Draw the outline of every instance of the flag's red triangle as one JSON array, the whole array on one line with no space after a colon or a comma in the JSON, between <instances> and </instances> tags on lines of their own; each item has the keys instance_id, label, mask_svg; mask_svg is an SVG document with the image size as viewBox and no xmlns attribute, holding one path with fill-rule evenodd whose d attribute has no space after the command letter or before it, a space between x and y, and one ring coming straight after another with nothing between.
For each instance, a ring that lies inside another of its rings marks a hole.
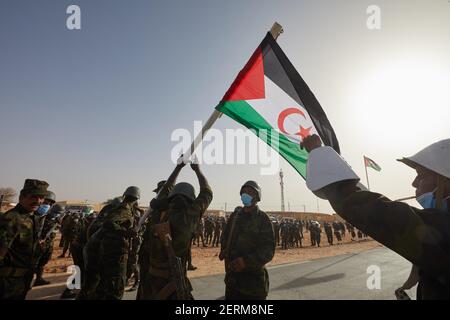
<instances>
[{"instance_id":1,"label":"flag's red triangle","mask_svg":"<svg viewBox=\"0 0 450 320\"><path fill-rule=\"evenodd\" d=\"M240 72L235 80L221 101L233 101L242 100L261 99L265 98L264 69L262 51L261 47L258 47L244 68Z\"/></svg>"}]
</instances>

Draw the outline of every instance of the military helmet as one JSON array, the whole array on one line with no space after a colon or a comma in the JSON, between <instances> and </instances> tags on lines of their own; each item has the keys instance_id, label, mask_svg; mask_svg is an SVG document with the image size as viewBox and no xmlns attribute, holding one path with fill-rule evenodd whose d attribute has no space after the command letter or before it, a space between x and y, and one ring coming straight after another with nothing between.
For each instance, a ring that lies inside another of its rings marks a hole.
<instances>
[{"instance_id":1,"label":"military helmet","mask_svg":"<svg viewBox=\"0 0 450 320\"><path fill-rule=\"evenodd\" d=\"M112 206L114 206L114 207L119 205L123 200L123 197L115 197L115 198L111 200L109 204Z\"/></svg>"},{"instance_id":2,"label":"military helmet","mask_svg":"<svg viewBox=\"0 0 450 320\"><path fill-rule=\"evenodd\" d=\"M48 190L47 193L46 197L45 195L45 200L50 200L54 202L56 202L56 196L54 192Z\"/></svg>"},{"instance_id":3,"label":"military helmet","mask_svg":"<svg viewBox=\"0 0 450 320\"><path fill-rule=\"evenodd\" d=\"M257 202L261 200L261 189L257 182L251 180L249 181L248 181L242 185L240 193L244 187L249 187L253 189L257 192L258 196Z\"/></svg>"},{"instance_id":4,"label":"military helmet","mask_svg":"<svg viewBox=\"0 0 450 320\"><path fill-rule=\"evenodd\" d=\"M60 215L64 213L65 211L65 207L63 205L59 204L55 204L51 207L50 212L50 213L56 215Z\"/></svg>"},{"instance_id":5,"label":"military helmet","mask_svg":"<svg viewBox=\"0 0 450 320\"><path fill-rule=\"evenodd\" d=\"M134 186L131 186L127 188L123 195L125 197L132 197L138 199L140 199L140 189L138 187Z\"/></svg>"},{"instance_id":6,"label":"military helmet","mask_svg":"<svg viewBox=\"0 0 450 320\"><path fill-rule=\"evenodd\" d=\"M182 195L188 198L188 199L195 200L196 196L195 195L195 191L194 187L190 184L186 182L180 182L175 185L173 189L169 194L169 198L171 198L177 195Z\"/></svg>"}]
</instances>

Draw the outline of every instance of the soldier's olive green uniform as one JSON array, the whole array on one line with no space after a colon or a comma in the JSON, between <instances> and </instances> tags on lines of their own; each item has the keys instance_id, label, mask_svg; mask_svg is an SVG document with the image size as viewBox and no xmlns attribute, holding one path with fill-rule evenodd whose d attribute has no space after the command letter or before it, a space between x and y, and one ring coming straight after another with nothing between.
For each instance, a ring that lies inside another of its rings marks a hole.
<instances>
[{"instance_id":1,"label":"soldier's olive green uniform","mask_svg":"<svg viewBox=\"0 0 450 320\"><path fill-rule=\"evenodd\" d=\"M37 263L38 230L39 222L37 217L32 213L27 212L19 203L16 207L8 211L0 216L0 299L12 299L16 300L25 299L26 295L30 288L34 270Z\"/></svg>"},{"instance_id":2,"label":"soldier's olive green uniform","mask_svg":"<svg viewBox=\"0 0 450 320\"><path fill-rule=\"evenodd\" d=\"M352 183L340 182L325 188L326 195L334 209L346 220L354 226L389 248L407 259L419 268L420 279L417 291L418 299L450 299L450 213L442 210L434 209L418 209L401 202L394 202L379 194L366 191L356 191Z\"/></svg>"},{"instance_id":3,"label":"soldier's olive green uniform","mask_svg":"<svg viewBox=\"0 0 450 320\"><path fill-rule=\"evenodd\" d=\"M136 297L136 300L145 300L150 299L151 292L150 287L147 281L147 277L149 268L150 252L150 241L152 237L150 232L146 232L150 229L151 223L151 215L146 222L144 230L142 232L142 243L139 250L138 259L139 268L140 276L140 280L138 290Z\"/></svg>"},{"instance_id":4,"label":"soldier's olive green uniform","mask_svg":"<svg viewBox=\"0 0 450 320\"><path fill-rule=\"evenodd\" d=\"M43 270L46 264L50 261L53 251L54 241L56 236L56 232L53 232L47 236L48 233L54 229L59 224L59 220L48 215L42 218L44 220L39 224L43 223L42 228L40 234L40 239L45 240L43 246L37 246L38 256L38 261L37 265L36 270L37 279L42 278Z\"/></svg>"},{"instance_id":5,"label":"soldier's olive green uniform","mask_svg":"<svg viewBox=\"0 0 450 320\"><path fill-rule=\"evenodd\" d=\"M104 233L101 241L100 252L100 283L99 285L103 292L100 294L100 298L108 300L118 300L122 299L126 282L126 277L127 263L130 245L130 239L132 236L135 215L134 212L135 208L133 203L123 203L110 211L106 220L103 224L102 229Z\"/></svg>"},{"instance_id":6,"label":"soldier's olive green uniform","mask_svg":"<svg viewBox=\"0 0 450 320\"><path fill-rule=\"evenodd\" d=\"M133 274L134 282L133 287L138 285L140 281L140 271L139 267L138 262L139 257L138 256L142 242L142 234L138 233L130 239L130 244L128 260L127 269L127 280L129 280ZM136 228L140 219L140 215L136 209L134 220L134 228Z\"/></svg>"},{"instance_id":7,"label":"soldier's olive green uniform","mask_svg":"<svg viewBox=\"0 0 450 320\"><path fill-rule=\"evenodd\" d=\"M178 196L169 202L168 211L155 212L152 216L152 221L148 231L152 237L150 241L151 246L150 251L150 264L148 273L146 276L150 291L149 296L143 299L176 299L176 295L175 290L163 296L161 290L172 281L171 279L167 253L163 244L155 234L155 224L167 221L170 225L173 248L176 256L181 258L186 276L186 265L188 253L191 244L192 236L196 231L199 220L211 202L213 197L212 191L205 178L205 181L200 181L200 193L194 201L190 203ZM157 199L167 199L168 193L164 194L160 193Z\"/></svg>"},{"instance_id":8,"label":"soldier's olive green uniform","mask_svg":"<svg viewBox=\"0 0 450 320\"><path fill-rule=\"evenodd\" d=\"M72 257L75 265L79 266L81 272L81 276L82 284L84 279L85 271L85 265L83 253L83 250L87 242L88 230L90 226L94 220L92 216L84 216L80 221L78 225L77 230L75 237L70 246Z\"/></svg>"},{"instance_id":9,"label":"soldier's olive green uniform","mask_svg":"<svg viewBox=\"0 0 450 320\"><path fill-rule=\"evenodd\" d=\"M246 266L242 272L234 272L230 270L226 270L225 280L226 288L226 299L266 299L269 289L269 276L265 265L272 260L275 252L275 237L270 219L267 214L255 206L254 210L250 213L246 212L242 209L236 213L232 214L225 230L222 240L222 250L226 250L228 253L225 261L226 265L235 259L241 257L243 258ZM233 219L236 219L231 241L230 248L226 248L227 242Z\"/></svg>"},{"instance_id":10,"label":"soldier's olive green uniform","mask_svg":"<svg viewBox=\"0 0 450 320\"><path fill-rule=\"evenodd\" d=\"M63 244L63 251L60 257L64 257L66 253L70 248L70 246L76 235L78 230L77 220L78 218L78 214L70 214L64 217L64 221L61 227L62 238L64 239Z\"/></svg>"},{"instance_id":11,"label":"soldier's olive green uniform","mask_svg":"<svg viewBox=\"0 0 450 320\"><path fill-rule=\"evenodd\" d=\"M82 286L81 290L76 299L83 300L92 300L99 299L97 292L101 291L98 287L100 283L100 248L103 235L101 228L107 218L109 213L118 205L116 204L108 204L100 211L97 217L88 227L86 231L86 243L83 249L83 259L85 267Z\"/></svg>"}]
</instances>

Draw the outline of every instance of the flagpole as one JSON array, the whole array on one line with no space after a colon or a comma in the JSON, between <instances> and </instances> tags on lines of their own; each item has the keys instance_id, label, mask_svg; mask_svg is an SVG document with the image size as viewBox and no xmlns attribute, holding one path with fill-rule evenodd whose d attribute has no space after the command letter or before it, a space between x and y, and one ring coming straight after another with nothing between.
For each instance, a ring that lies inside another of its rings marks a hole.
<instances>
[{"instance_id":1,"label":"flagpole","mask_svg":"<svg viewBox=\"0 0 450 320\"><path fill-rule=\"evenodd\" d=\"M222 115L223 113L215 109L203 127L200 133L196 137L192 143L190 147L183 155L183 163L187 163L197 147L202 141L207 132L213 125ZM284 31L281 25L275 22L269 32L270 32L275 40L277 39L280 34Z\"/></svg>"},{"instance_id":2,"label":"flagpole","mask_svg":"<svg viewBox=\"0 0 450 320\"><path fill-rule=\"evenodd\" d=\"M370 187L368 175L367 168L367 166L364 160L365 171L367 183L368 189L370 192Z\"/></svg>"}]
</instances>

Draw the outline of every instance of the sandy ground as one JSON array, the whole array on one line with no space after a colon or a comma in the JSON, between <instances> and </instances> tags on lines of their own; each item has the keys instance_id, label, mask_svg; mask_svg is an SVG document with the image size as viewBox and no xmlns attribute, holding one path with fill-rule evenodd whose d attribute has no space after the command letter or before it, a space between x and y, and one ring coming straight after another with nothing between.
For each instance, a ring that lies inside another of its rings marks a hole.
<instances>
[{"instance_id":1,"label":"sandy ground","mask_svg":"<svg viewBox=\"0 0 450 320\"><path fill-rule=\"evenodd\" d=\"M273 259L267 266L302 261L306 261L349 253L360 252L382 246L378 242L369 239L358 241L351 241L351 237L347 234L342 245L336 245L330 246L327 241L324 233L322 232L321 247L311 247L309 233L305 233L305 239L303 240L304 248L294 248L286 250L277 247L275 255ZM193 265L197 267L197 270L189 271L189 277L197 277L224 273L224 263L218 260L219 250L218 246L213 248L209 247L203 248L201 244L199 248L194 244L192 251ZM66 272L67 267L73 264L72 258L57 258L62 252L62 248L59 248L59 234L56 239L52 259L45 267L45 273L59 273Z\"/></svg>"}]
</instances>

